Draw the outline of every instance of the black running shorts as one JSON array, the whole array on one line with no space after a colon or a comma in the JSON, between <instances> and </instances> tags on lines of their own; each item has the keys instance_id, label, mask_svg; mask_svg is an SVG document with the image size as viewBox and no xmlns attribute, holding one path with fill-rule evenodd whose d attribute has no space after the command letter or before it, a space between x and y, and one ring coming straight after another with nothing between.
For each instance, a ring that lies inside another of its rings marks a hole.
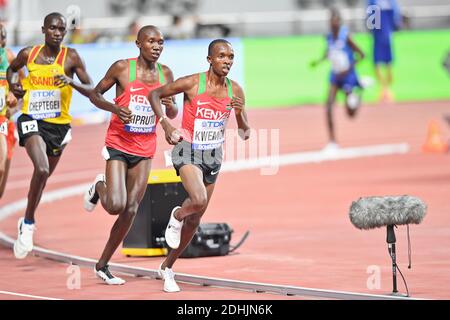
<instances>
[{"instance_id":1,"label":"black running shorts","mask_svg":"<svg viewBox=\"0 0 450 320\"><path fill-rule=\"evenodd\" d=\"M210 150L202 150L192 149L192 145L188 142L183 140L174 147L171 154L172 162L178 176L179 174L179 170L185 165L191 164L196 166L202 170L203 174L203 180L205 184L214 184L216 181L221 167L223 150L222 147Z\"/></svg>"},{"instance_id":2,"label":"black running shorts","mask_svg":"<svg viewBox=\"0 0 450 320\"><path fill-rule=\"evenodd\" d=\"M138 164L140 161L145 160L152 159L148 157L143 157L129 154L116 149L105 146L102 151L103 156L106 161L113 160L118 160L126 163L128 168L131 168Z\"/></svg>"},{"instance_id":3,"label":"black running shorts","mask_svg":"<svg viewBox=\"0 0 450 320\"><path fill-rule=\"evenodd\" d=\"M28 137L35 135L40 135L46 144L46 154L49 156L54 156L56 157L61 155L65 147L70 141L72 139L71 134L71 128L70 124L55 124L46 122L42 120L35 120L26 114L22 114L17 121L17 127L19 138L19 145L24 147Z\"/></svg>"}]
</instances>

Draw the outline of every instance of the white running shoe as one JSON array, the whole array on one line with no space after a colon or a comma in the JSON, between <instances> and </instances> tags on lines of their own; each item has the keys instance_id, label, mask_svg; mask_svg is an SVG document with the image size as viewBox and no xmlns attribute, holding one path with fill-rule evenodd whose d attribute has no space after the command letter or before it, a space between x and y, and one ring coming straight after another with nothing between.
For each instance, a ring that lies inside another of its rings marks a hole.
<instances>
[{"instance_id":1,"label":"white running shoe","mask_svg":"<svg viewBox=\"0 0 450 320\"><path fill-rule=\"evenodd\" d=\"M356 110L360 105L360 100L361 102L360 96L352 92L347 97L347 103L348 107L352 110Z\"/></svg>"},{"instance_id":2,"label":"white running shoe","mask_svg":"<svg viewBox=\"0 0 450 320\"><path fill-rule=\"evenodd\" d=\"M175 275L172 269L166 267L163 271L161 268L162 264L162 262L158 269L158 274L164 281L164 285L163 290L166 292L170 293L174 292L178 292L181 290L180 289L176 282L174 278Z\"/></svg>"},{"instance_id":3,"label":"white running shoe","mask_svg":"<svg viewBox=\"0 0 450 320\"><path fill-rule=\"evenodd\" d=\"M359 82L362 88L365 89L372 87L375 83L375 81L372 77L368 76L362 76Z\"/></svg>"},{"instance_id":4,"label":"white running shoe","mask_svg":"<svg viewBox=\"0 0 450 320\"><path fill-rule=\"evenodd\" d=\"M333 142L329 142L321 151L323 153L329 155L333 155L337 153L339 149L339 147L337 143Z\"/></svg>"},{"instance_id":5,"label":"white running shoe","mask_svg":"<svg viewBox=\"0 0 450 320\"><path fill-rule=\"evenodd\" d=\"M98 174L95 179L94 181L85 192L84 197L84 207L86 211L91 212L93 211L99 200L99 195L95 188L97 183L100 182L106 182L105 175L103 174Z\"/></svg>"},{"instance_id":6,"label":"white running shoe","mask_svg":"<svg viewBox=\"0 0 450 320\"><path fill-rule=\"evenodd\" d=\"M33 247L33 236L35 228L35 224L25 224L24 218L20 218L17 225L18 231L18 235L17 239L14 243L14 247L13 248L14 254L17 259L24 259L28 253L32 251Z\"/></svg>"},{"instance_id":7,"label":"white running shoe","mask_svg":"<svg viewBox=\"0 0 450 320\"><path fill-rule=\"evenodd\" d=\"M98 270L94 267L94 271L96 276L104 281L106 284L111 285L123 285L126 281L122 279L111 274L109 270L109 266L107 265L102 268Z\"/></svg>"},{"instance_id":8,"label":"white running shoe","mask_svg":"<svg viewBox=\"0 0 450 320\"><path fill-rule=\"evenodd\" d=\"M183 221L178 221L174 216L175 211L181 207L178 206L174 208L173 209L171 213L170 219L165 231L165 240L169 247L173 249L177 249L179 247L181 236L181 232L183 224Z\"/></svg>"}]
</instances>

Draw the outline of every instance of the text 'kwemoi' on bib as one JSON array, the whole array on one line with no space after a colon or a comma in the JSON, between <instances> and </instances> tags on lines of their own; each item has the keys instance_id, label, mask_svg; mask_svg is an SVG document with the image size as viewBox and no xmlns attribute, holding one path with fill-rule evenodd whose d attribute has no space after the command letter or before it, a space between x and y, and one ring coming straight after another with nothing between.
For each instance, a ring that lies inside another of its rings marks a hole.
<instances>
[{"instance_id":1,"label":"text 'kwemoi' on bib","mask_svg":"<svg viewBox=\"0 0 450 320\"><path fill-rule=\"evenodd\" d=\"M205 150L209 150L214 149L219 147L223 144L225 135L225 131L227 119L217 120L195 119L192 146L194 149Z\"/></svg>"}]
</instances>

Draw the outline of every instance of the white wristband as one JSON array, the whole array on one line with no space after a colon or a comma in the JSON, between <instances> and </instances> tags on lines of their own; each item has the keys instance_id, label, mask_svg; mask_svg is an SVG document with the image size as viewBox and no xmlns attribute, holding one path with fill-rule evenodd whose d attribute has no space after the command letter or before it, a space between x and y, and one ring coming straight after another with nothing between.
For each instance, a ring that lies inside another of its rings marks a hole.
<instances>
[{"instance_id":1,"label":"white wristband","mask_svg":"<svg viewBox=\"0 0 450 320\"><path fill-rule=\"evenodd\" d=\"M159 119L158 124L162 124L160 123L165 119L167 119L167 116L163 116Z\"/></svg>"}]
</instances>

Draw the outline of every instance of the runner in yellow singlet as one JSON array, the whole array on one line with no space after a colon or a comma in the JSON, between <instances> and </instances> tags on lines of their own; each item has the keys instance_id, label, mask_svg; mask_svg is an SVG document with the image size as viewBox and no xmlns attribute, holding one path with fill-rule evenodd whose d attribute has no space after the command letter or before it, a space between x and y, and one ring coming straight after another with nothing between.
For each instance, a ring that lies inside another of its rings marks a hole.
<instances>
[{"instance_id":1,"label":"runner in yellow singlet","mask_svg":"<svg viewBox=\"0 0 450 320\"><path fill-rule=\"evenodd\" d=\"M35 217L35 211L39 203L48 178L54 171L64 148L71 139L71 118L69 112L73 88L87 96L92 88L92 81L87 73L83 62L76 50L61 45L66 33L66 19L59 13L51 13L45 17L42 31L45 36L45 44L22 49L11 63L7 71L7 77L10 90L18 99L23 98L22 114L17 121L19 137L19 145L25 147L34 167L33 175L31 180L25 217L18 220L18 237L14 245L14 253L17 259L24 259L32 249ZM28 75L20 84L13 75L24 66L28 68ZM82 84L72 81L75 73Z\"/></svg>"}]
</instances>

